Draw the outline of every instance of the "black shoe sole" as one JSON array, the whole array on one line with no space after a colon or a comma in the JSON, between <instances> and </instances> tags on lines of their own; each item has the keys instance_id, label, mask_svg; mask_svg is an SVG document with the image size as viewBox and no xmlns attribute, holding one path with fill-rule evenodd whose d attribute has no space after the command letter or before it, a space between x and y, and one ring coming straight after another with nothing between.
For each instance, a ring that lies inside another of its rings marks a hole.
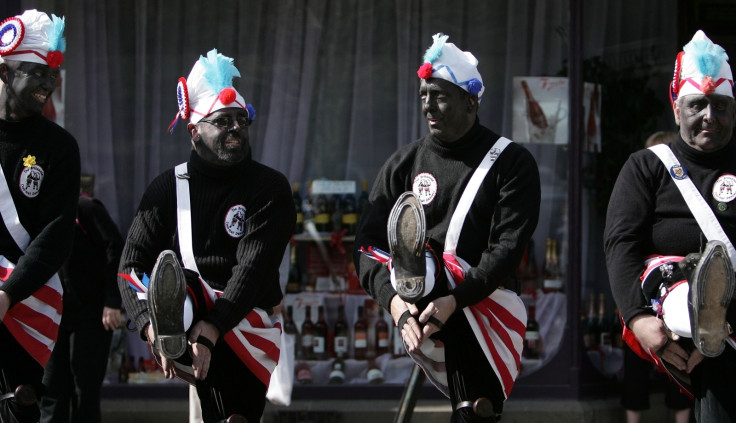
<instances>
[{"instance_id":1,"label":"black shoe sole","mask_svg":"<svg viewBox=\"0 0 736 423\"><path fill-rule=\"evenodd\" d=\"M148 304L152 327L154 332L155 348L166 358L175 359L183 355L187 347L186 335L184 330L183 315L186 292L186 280L182 269L174 252L169 249L161 252L153 269L148 292Z\"/></svg>"},{"instance_id":2,"label":"black shoe sole","mask_svg":"<svg viewBox=\"0 0 736 423\"><path fill-rule=\"evenodd\" d=\"M732 265L724 244L719 241L709 241L707 246L691 277L690 284L689 299L692 339L697 349L706 357L715 357L721 354L725 347L725 342L729 333L726 321L726 313L734 291L735 277Z\"/></svg>"},{"instance_id":3,"label":"black shoe sole","mask_svg":"<svg viewBox=\"0 0 736 423\"><path fill-rule=\"evenodd\" d=\"M411 192L406 192L400 196L391 211L388 222L388 240L396 282L397 293L404 302L415 303L421 299L424 294L426 270L426 261L424 253L424 247L426 228L424 212L421 204L416 196Z\"/></svg>"}]
</instances>

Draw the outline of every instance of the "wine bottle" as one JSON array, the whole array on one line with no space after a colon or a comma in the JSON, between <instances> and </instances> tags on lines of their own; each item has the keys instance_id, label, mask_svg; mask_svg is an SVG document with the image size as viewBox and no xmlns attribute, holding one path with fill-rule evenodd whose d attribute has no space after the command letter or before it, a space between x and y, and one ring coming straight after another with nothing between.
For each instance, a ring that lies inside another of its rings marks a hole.
<instances>
[{"instance_id":1,"label":"wine bottle","mask_svg":"<svg viewBox=\"0 0 736 423\"><path fill-rule=\"evenodd\" d=\"M315 325L313 340L313 349L314 359L321 360L327 359L328 353L327 345L328 339L328 327L324 315L324 306L318 306L318 319Z\"/></svg>"},{"instance_id":2,"label":"wine bottle","mask_svg":"<svg viewBox=\"0 0 736 423\"><path fill-rule=\"evenodd\" d=\"M329 203L326 195L322 194L313 196L312 204L316 229L319 232L330 232L331 228L331 218L329 210Z\"/></svg>"},{"instance_id":3,"label":"wine bottle","mask_svg":"<svg viewBox=\"0 0 736 423\"><path fill-rule=\"evenodd\" d=\"M122 358L120 366L118 370L118 379L119 383L128 383L129 377L129 372L130 372L125 355Z\"/></svg>"},{"instance_id":4,"label":"wine bottle","mask_svg":"<svg viewBox=\"0 0 736 423\"><path fill-rule=\"evenodd\" d=\"M296 180L293 183L293 192L292 196L296 211L296 222L295 227L294 234L301 234L304 230L303 225L304 215L303 217L302 200L301 195L299 191L299 184Z\"/></svg>"},{"instance_id":5,"label":"wine bottle","mask_svg":"<svg viewBox=\"0 0 736 423\"><path fill-rule=\"evenodd\" d=\"M624 342L622 336L623 329L620 318L620 311L616 305L613 315L611 317L611 342L613 347L618 348L623 348Z\"/></svg>"},{"instance_id":6,"label":"wine bottle","mask_svg":"<svg viewBox=\"0 0 736 423\"><path fill-rule=\"evenodd\" d=\"M545 129L549 126L547 120L546 116L538 102L534 98L528 85L526 81L522 79L521 83L526 99L527 107L527 111L528 117L531 123L538 128Z\"/></svg>"},{"instance_id":7,"label":"wine bottle","mask_svg":"<svg viewBox=\"0 0 736 423\"><path fill-rule=\"evenodd\" d=\"M285 290L288 293L297 293L301 291L302 279L302 274L296 255L296 245L291 245L290 250L290 264L289 269L288 278Z\"/></svg>"},{"instance_id":8,"label":"wine bottle","mask_svg":"<svg viewBox=\"0 0 736 423\"><path fill-rule=\"evenodd\" d=\"M147 370L145 365L145 361L143 357L141 356L138 361L137 371L140 373L145 373Z\"/></svg>"},{"instance_id":9,"label":"wine bottle","mask_svg":"<svg viewBox=\"0 0 736 423\"><path fill-rule=\"evenodd\" d=\"M589 349L595 349L599 346L600 334L601 329L598 325L598 321L597 316L595 310L595 294L591 293L589 297L588 318L588 324L590 332L590 340Z\"/></svg>"},{"instance_id":10,"label":"wine bottle","mask_svg":"<svg viewBox=\"0 0 736 423\"><path fill-rule=\"evenodd\" d=\"M367 323L364 316L364 310L363 306L358 306L358 318L355 323L353 329L353 338L354 358L357 360L365 360L366 358L368 347L368 338Z\"/></svg>"},{"instance_id":11,"label":"wine bottle","mask_svg":"<svg viewBox=\"0 0 736 423\"><path fill-rule=\"evenodd\" d=\"M348 356L349 344L349 335L348 326L345 317L344 307L342 304L338 306L338 317L334 327L334 356L340 358L345 358Z\"/></svg>"},{"instance_id":12,"label":"wine bottle","mask_svg":"<svg viewBox=\"0 0 736 423\"><path fill-rule=\"evenodd\" d=\"M342 200L341 196L337 194L334 194L330 197L329 202L328 210L331 217L331 232L338 233L342 231L343 227L343 219Z\"/></svg>"},{"instance_id":13,"label":"wine bottle","mask_svg":"<svg viewBox=\"0 0 736 423\"><path fill-rule=\"evenodd\" d=\"M295 359L301 358L301 350L299 347L299 335L298 330L295 323L293 319L293 306L287 306L287 310L284 319L284 331L287 337L289 337L292 339L294 348L294 355Z\"/></svg>"},{"instance_id":14,"label":"wine bottle","mask_svg":"<svg viewBox=\"0 0 736 423\"><path fill-rule=\"evenodd\" d=\"M338 357L333 362L329 376L329 384L340 384L344 383L345 377L345 364L342 358Z\"/></svg>"},{"instance_id":15,"label":"wine bottle","mask_svg":"<svg viewBox=\"0 0 736 423\"><path fill-rule=\"evenodd\" d=\"M313 348L315 327L311 319L311 306L307 305L305 308L305 319L302 324L301 331L301 336L302 358L309 360L314 359Z\"/></svg>"},{"instance_id":16,"label":"wine bottle","mask_svg":"<svg viewBox=\"0 0 736 423\"><path fill-rule=\"evenodd\" d=\"M535 304L530 304L528 309L529 309L526 331L524 339L523 352L523 356L528 359L538 359L541 357L542 345L542 341L539 324L535 318Z\"/></svg>"},{"instance_id":17,"label":"wine bottle","mask_svg":"<svg viewBox=\"0 0 736 423\"><path fill-rule=\"evenodd\" d=\"M394 325L393 331L392 354L393 358L397 358L402 357L407 355L407 353L401 336L400 329Z\"/></svg>"},{"instance_id":18,"label":"wine bottle","mask_svg":"<svg viewBox=\"0 0 736 423\"><path fill-rule=\"evenodd\" d=\"M376 357L389 352L390 345L389 344L389 330L388 325L384 317L384 312L383 308L379 308L378 317L374 326L376 341L375 343L376 347Z\"/></svg>"},{"instance_id":19,"label":"wine bottle","mask_svg":"<svg viewBox=\"0 0 736 423\"><path fill-rule=\"evenodd\" d=\"M379 384L384 382L384 376L382 371L377 365L374 358L373 360L372 358L368 360L367 378L369 383L374 384Z\"/></svg>"},{"instance_id":20,"label":"wine bottle","mask_svg":"<svg viewBox=\"0 0 736 423\"><path fill-rule=\"evenodd\" d=\"M346 231L346 235L355 235L357 227L358 219L356 200L354 194L348 193L343 197L341 205L342 211L342 229Z\"/></svg>"},{"instance_id":21,"label":"wine bottle","mask_svg":"<svg viewBox=\"0 0 736 423\"><path fill-rule=\"evenodd\" d=\"M556 246L556 240L548 237L547 241L545 262L543 270L544 272L543 291L546 293L562 291L563 283L560 272Z\"/></svg>"},{"instance_id":22,"label":"wine bottle","mask_svg":"<svg viewBox=\"0 0 736 423\"><path fill-rule=\"evenodd\" d=\"M598 317L599 337L599 345L604 346L611 347L610 325L607 319L608 317L606 313L606 299L604 293L600 293L598 303Z\"/></svg>"}]
</instances>

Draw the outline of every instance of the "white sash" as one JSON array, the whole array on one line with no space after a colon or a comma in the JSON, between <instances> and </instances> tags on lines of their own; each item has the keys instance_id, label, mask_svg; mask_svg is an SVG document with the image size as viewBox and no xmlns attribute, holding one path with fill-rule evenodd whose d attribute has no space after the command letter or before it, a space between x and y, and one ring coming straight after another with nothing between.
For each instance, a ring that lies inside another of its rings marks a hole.
<instances>
[{"instance_id":1,"label":"white sash","mask_svg":"<svg viewBox=\"0 0 736 423\"><path fill-rule=\"evenodd\" d=\"M712 210L685 171L682 178L677 179L671 170L674 167L681 166L671 149L665 144L660 144L648 148L659 157L672 178L701 229L708 240L719 240L725 244L733 265L736 266L736 250L726 234Z\"/></svg>"},{"instance_id":2,"label":"white sash","mask_svg":"<svg viewBox=\"0 0 736 423\"><path fill-rule=\"evenodd\" d=\"M21 251L25 252L26 248L30 243L31 238L21 223L8 186L2 167L0 165L0 212L4 223L10 234Z\"/></svg>"}]
</instances>

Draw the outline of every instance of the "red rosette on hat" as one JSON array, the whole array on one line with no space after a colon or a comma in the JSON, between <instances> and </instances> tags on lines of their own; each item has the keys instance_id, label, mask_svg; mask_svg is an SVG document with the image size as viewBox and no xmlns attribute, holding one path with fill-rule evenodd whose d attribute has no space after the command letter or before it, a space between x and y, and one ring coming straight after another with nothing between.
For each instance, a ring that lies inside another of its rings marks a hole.
<instances>
[{"instance_id":1,"label":"red rosette on hat","mask_svg":"<svg viewBox=\"0 0 736 423\"><path fill-rule=\"evenodd\" d=\"M49 52L45 60L50 68L58 68L62 63L64 59L63 53L62 52L57 50L58 51L53 51Z\"/></svg>"},{"instance_id":2,"label":"red rosette on hat","mask_svg":"<svg viewBox=\"0 0 736 423\"><path fill-rule=\"evenodd\" d=\"M225 88L219 93L218 98L223 105L227 105L232 103L236 100L237 96L236 92L233 88L227 87L229 88Z\"/></svg>"},{"instance_id":3,"label":"red rosette on hat","mask_svg":"<svg viewBox=\"0 0 736 423\"><path fill-rule=\"evenodd\" d=\"M188 90L186 80L184 77L180 77L178 81L177 88L177 97L179 112L179 116L184 119L189 119L190 115L190 104Z\"/></svg>"},{"instance_id":4,"label":"red rosette on hat","mask_svg":"<svg viewBox=\"0 0 736 423\"><path fill-rule=\"evenodd\" d=\"M0 55L5 55L16 49L21 42L25 34L25 28L23 23L18 17L11 17L4 20L0 25Z\"/></svg>"},{"instance_id":5,"label":"red rosette on hat","mask_svg":"<svg viewBox=\"0 0 736 423\"><path fill-rule=\"evenodd\" d=\"M432 64L428 62L423 64L422 64L417 71L417 74L419 78L423 79L427 79L431 77L433 71Z\"/></svg>"}]
</instances>

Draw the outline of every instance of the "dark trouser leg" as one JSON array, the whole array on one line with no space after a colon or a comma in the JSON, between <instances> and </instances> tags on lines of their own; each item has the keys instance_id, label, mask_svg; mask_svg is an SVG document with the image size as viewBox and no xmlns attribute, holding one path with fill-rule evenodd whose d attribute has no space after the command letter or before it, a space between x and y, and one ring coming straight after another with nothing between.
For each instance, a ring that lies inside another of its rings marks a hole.
<instances>
[{"instance_id":1,"label":"dark trouser leg","mask_svg":"<svg viewBox=\"0 0 736 423\"><path fill-rule=\"evenodd\" d=\"M695 412L696 420L700 423L719 423L736 422L736 404L733 384L736 377L736 351L728 347L720 356L713 358L706 358L694 369L691 375L696 396L695 405Z\"/></svg>"},{"instance_id":2,"label":"dark trouser leg","mask_svg":"<svg viewBox=\"0 0 736 423\"><path fill-rule=\"evenodd\" d=\"M196 387L202 406L202 416L205 423L212 423L235 414L243 415L250 423L260 421L266 403L266 387L242 362L226 344L224 340L220 340L215 348L209 370L207 379L203 382L198 382Z\"/></svg>"},{"instance_id":3,"label":"dark trouser leg","mask_svg":"<svg viewBox=\"0 0 736 423\"><path fill-rule=\"evenodd\" d=\"M463 314L454 314L446 323L439 336L445 345L445 353L448 381L453 411L459 403L465 401L473 402L482 397L489 399L493 405L495 413L500 414L503 408L504 396L501 385L478 343L472 330ZM471 408L463 408L453 412L451 422L455 423L476 422L495 422L493 417L482 418L475 415Z\"/></svg>"},{"instance_id":4,"label":"dark trouser leg","mask_svg":"<svg viewBox=\"0 0 736 423\"><path fill-rule=\"evenodd\" d=\"M624 370L623 385L621 403L624 408L628 410L646 410L650 408L649 393L649 380L651 371L653 366L651 362L643 359L631 350L628 345L624 344Z\"/></svg>"},{"instance_id":5,"label":"dark trouser leg","mask_svg":"<svg viewBox=\"0 0 736 423\"><path fill-rule=\"evenodd\" d=\"M42 385L43 369L16 341L4 325L0 324L0 368L0 390L3 394L14 391L17 386L25 384L32 385L38 398L43 390ZM38 403L22 407L12 400L5 400L0 405L0 415L11 411L20 422L38 422L40 414Z\"/></svg>"},{"instance_id":6,"label":"dark trouser leg","mask_svg":"<svg viewBox=\"0 0 736 423\"><path fill-rule=\"evenodd\" d=\"M57 342L45 369L43 380L45 393L41 399L41 423L68 422L70 414L70 403L73 390L73 386L71 370L69 365L70 361L70 341L71 333L67 328L62 326L59 329Z\"/></svg>"},{"instance_id":7,"label":"dark trouser leg","mask_svg":"<svg viewBox=\"0 0 736 423\"><path fill-rule=\"evenodd\" d=\"M72 410L74 423L99 423L101 419L100 403L101 399L101 387L105 374L112 332L105 330L100 321L96 321L75 330L71 337L71 365L75 390L75 400Z\"/></svg>"}]
</instances>

